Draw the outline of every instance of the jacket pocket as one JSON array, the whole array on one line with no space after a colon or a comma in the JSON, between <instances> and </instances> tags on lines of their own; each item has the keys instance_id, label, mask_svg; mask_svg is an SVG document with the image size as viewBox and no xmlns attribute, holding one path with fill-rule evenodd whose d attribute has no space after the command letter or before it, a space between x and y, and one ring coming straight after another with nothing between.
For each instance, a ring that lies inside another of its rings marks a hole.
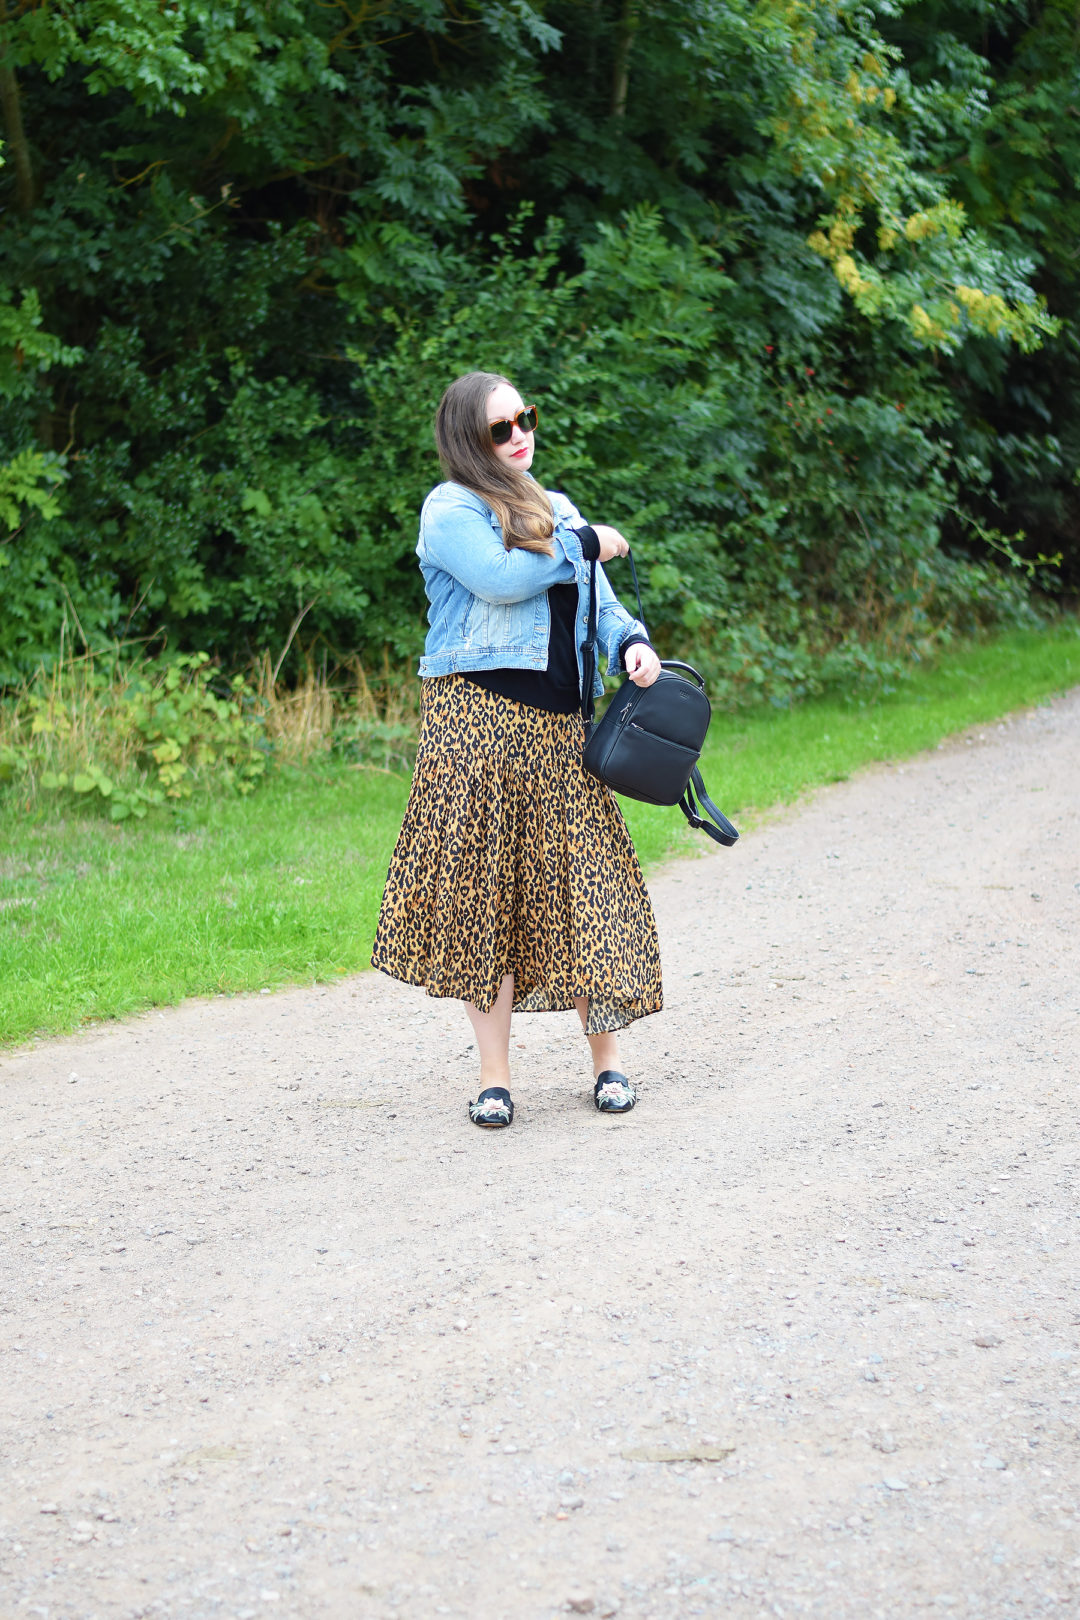
<instances>
[{"instance_id":1,"label":"jacket pocket","mask_svg":"<svg viewBox=\"0 0 1080 1620\"><path fill-rule=\"evenodd\" d=\"M480 598L473 597L466 616L464 627L464 641L473 647L496 649L507 648L512 644L513 605L488 602Z\"/></svg>"}]
</instances>

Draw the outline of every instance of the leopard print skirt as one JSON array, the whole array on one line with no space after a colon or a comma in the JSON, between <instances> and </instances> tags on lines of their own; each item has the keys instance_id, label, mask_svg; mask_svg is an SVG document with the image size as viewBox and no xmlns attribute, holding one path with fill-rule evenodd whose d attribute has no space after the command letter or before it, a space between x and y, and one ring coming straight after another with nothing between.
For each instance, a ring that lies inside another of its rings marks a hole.
<instances>
[{"instance_id":1,"label":"leopard print skirt","mask_svg":"<svg viewBox=\"0 0 1080 1620\"><path fill-rule=\"evenodd\" d=\"M421 734L411 792L386 882L371 965L434 996L462 999L490 1012L505 974L514 975L516 1011L570 1010L577 996L589 999L587 1033L614 1031L663 1006L659 950L651 903L621 810L609 789L581 767L582 724L579 716L548 713L482 689L459 675L424 680Z\"/></svg>"}]
</instances>

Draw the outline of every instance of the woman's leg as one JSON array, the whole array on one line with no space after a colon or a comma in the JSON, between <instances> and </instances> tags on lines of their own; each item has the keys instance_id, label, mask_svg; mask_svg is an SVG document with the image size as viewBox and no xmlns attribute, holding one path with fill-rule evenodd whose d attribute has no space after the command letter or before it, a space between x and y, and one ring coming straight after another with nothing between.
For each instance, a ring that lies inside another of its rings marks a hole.
<instances>
[{"instance_id":1,"label":"woman's leg","mask_svg":"<svg viewBox=\"0 0 1080 1620\"><path fill-rule=\"evenodd\" d=\"M481 1013L473 1003L466 1001L465 1006L475 1034L480 1060L480 1077L481 1089L493 1086L509 1087L509 1046L514 987L513 974L507 974L503 979L496 1001L488 1013Z\"/></svg>"},{"instance_id":2,"label":"woman's leg","mask_svg":"<svg viewBox=\"0 0 1080 1620\"><path fill-rule=\"evenodd\" d=\"M620 1055L617 1035L614 1031L586 1036L592 1053L594 1079L607 1070L620 1071ZM584 1031L586 1027L589 1003L588 998L574 997L575 1003Z\"/></svg>"}]
</instances>

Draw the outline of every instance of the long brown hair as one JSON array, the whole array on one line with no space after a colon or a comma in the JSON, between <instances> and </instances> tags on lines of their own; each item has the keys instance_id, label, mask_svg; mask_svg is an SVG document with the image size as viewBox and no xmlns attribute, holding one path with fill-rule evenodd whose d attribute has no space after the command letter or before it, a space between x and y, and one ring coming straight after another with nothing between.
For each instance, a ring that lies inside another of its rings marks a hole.
<instances>
[{"instance_id":1,"label":"long brown hair","mask_svg":"<svg viewBox=\"0 0 1080 1620\"><path fill-rule=\"evenodd\" d=\"M435 421L436 446L445 477L476 492L493 511L501 527L504 546L552 555L553 513L544 490L535 480L499 459L494 452L487 415L487 399L493 389L509 380L500 374L476 371L459 376L446 390L438 406Z\"/></svg>"}]
</instances>

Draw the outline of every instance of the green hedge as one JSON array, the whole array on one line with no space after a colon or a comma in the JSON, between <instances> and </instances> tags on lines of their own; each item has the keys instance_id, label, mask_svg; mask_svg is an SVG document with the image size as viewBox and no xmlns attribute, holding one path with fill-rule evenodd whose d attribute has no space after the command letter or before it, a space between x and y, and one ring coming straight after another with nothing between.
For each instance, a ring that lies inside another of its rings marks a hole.
<instances>
[{"instance_id":1,"label":"green hedge","mask_svg":"<svg viewBox=\"0 0 1080 1620\"><path fill-rule=\"evenodd\" d=\"M0 683L18 680L69 642L155 637L237 667L267 647L309 647L411 658L423 637L423 606L412 552L419 501L438 475L427 425L445 382L472 365L508 371L542 406L539 475L632 535L647 571L650 609L662 644L695 654L719 691L788 697L881 674L946 634L1030 619L1029 590L1049 581L1057 552L1075 572L1080 452L1080 352L1076 337L1077 42L1068 5L980 7L963 0L854 8L824 0L696 0L683 4L397 0L350 17L337 5L131 1L83 0L79 7L11 8L0 29L8 82L0 277Z\"/></svg>"}]
</instances>

